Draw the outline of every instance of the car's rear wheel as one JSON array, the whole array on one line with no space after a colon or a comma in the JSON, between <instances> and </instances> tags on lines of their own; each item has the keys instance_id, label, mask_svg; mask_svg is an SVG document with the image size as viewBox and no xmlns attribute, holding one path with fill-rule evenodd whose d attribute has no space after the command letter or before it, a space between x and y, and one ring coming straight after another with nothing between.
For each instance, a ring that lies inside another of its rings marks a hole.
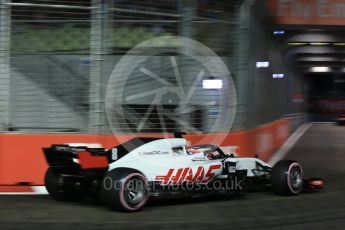
<instances>
[{"instance_id":1,"label":"car's rear wheel","mask_svg":"<svg viewBox=\"0 0 345 230\"><path fill-rule=\"evenodd\" d=\"M130 212L137 211L143 207L147 203L148 199L148 183L145 177L139 172L135 170L126 168L118 168L111 171L107 172L103 180L101 191L101 197L104 203L114 210L121 211Z\"/></svg>"},{"instance_id":2,"label":"car's rear wheel","mask_svg":"<svg viewBox=\"0 0 345 230\"><path fill-rule=\"evenodd\" d=\"M272 170L271 179L272 187L274 192L280 195L294 195L298 194L302 191L303 187L303 170L301 166L298 162L290 160L284 160L280 161L274 166Z\"/></svg>"},{"instance_id":3,"label":"car's rear wheel","mask_svg":"<svg viewBox=\"0 0 345 230\"><path fill-rule=\"evenodd\" d=\"M45 185L48 192L50 196L57 200L62 201L76 201L80 199L82 195L81 192L71 186L64 184L61 180L60 176L56 173L50 168L49 167L45 175Z\"/></svg>"}]
</instances>

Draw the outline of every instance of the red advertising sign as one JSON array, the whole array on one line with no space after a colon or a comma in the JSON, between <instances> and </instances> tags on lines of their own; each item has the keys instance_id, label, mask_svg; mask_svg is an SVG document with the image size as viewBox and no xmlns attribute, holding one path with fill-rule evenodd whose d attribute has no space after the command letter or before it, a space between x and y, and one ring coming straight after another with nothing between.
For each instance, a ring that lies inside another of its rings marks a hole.
<instances>
[{"instance_id":1,"label":"red advertising sign","mask_svg":"<svg viewBox=\"0 0 345 230\"><path fill-rule=\"evenodd\" d=\"M330 113L328 114L335 113L345 113L345 99L321 99L316 102L316 108L317 112L324 113Z\"/></svg>"},{"instance_id":2,"label":"red advertising sign","mask_svg":"<svg viewBox=\"0 0 345 230\"><path fill-rule=\"evenodd\" d=\"M345 0L267 0L268 7L272 13L277 24L290 25L345 25Z\"/></svg>"}]
</instances>

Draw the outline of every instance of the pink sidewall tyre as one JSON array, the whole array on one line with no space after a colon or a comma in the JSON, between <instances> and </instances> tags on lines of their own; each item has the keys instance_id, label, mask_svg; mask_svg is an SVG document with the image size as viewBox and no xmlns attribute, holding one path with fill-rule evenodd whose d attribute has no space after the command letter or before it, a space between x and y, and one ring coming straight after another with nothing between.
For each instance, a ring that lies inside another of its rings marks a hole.
<instances>
[{"instance_id":1,"label":"pink sidewall tyre","mask_svg":"<svg viewBox=\"0 0 345 230\"><path fill-rule=\"evenodd\" d=\"M101 186L101 197L104 203L114 210L125 212L134 212L139 210L144 207L147 202L149 198L148 193L148 182L143 174L135 170L127 168L116 168L106 173Z\"/></svg>"},{"instance_id":2,"label":"pink sidewall tyre","mask_svg":"<svg viewBox=\"0 0 345 230\"><path fill-rule=\"evenodd\" d=\"M272 188L275 193L279 195L296 195L303 191L303 170L301 166L298 162L290 160L281 160L283 161L279 161L276 165L275 164L272 170L271 177Z\"/></svg>"}]
</instances>

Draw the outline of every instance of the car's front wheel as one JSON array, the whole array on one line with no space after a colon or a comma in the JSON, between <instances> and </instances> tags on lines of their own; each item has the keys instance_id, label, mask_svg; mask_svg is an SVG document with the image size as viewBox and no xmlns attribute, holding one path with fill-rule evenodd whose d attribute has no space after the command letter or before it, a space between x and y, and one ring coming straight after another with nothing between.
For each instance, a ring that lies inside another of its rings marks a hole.
<instances>
[{"instance_id":1,"label":"car's front wheel","mask_svg":"<svg viewBox=\"0 0 345 230\"><path fill-rule=\"evenodd\" d=\"M281 160L283 161L279 161L276 165L275 164L272 170L271 179L272 187L274 192L280 195L294 195L298 194L302 191L303 187L303 170L301 166L298 162L290 160Z\"/></svg>"},{"instance_id":2,"label":"car's front wheel","mask_svg":"<svg viewBox=\"0 0 345 230\"><path fill-rule=\"evenodd\" d=\"M145 177L139 172L135 170L126 168L118 168L107 172L103 180L101 191L101 197L104 203L114 210L121 211L130 212L137 211L143 207L147 202L149 197L148 194L148 183Z\"/></svg>"}]
</instances>

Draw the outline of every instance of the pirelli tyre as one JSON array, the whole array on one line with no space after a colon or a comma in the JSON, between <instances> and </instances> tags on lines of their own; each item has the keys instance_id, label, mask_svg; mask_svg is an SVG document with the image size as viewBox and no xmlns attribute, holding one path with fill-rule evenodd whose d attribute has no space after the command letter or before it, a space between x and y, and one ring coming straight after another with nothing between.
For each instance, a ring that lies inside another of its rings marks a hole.
<instances>
[{"instance_id":1,"label":"pirelli tyre","mask_svg":"<svg viewBox=\"0 0 345 230\"><path fill-rule=\"evenodd\" d=\"M81 198L82 194L79 190L71 186L65 185L61 180L61 179L58 174L57 174L50 168L47 169L45 176L45 185L48 192L50 196L57 200L62 201L77 201Z\"/></svg>"},{"instance_id":2,"label":"pirelli tyre","mask_svg":"<svg viewBox=\"0 0 345 230\"><path fill-rule=\"evenodd\" d=\"M148 182L144 175L137 171L132 169L126 168L118 168L107 172L103 180L101 191L101 197L102 201L112 209L117 211L128 212L132 212L140 210L147 202L149 198L148 193Z\"/></svg>"},{"instance_id":3,"label":"pirelli tyre","mask_svg":"<svg viewBox=\"0 0 345 230\"><path fill-rule=\"evenodd\" d=\"M298 162L291 160L284 160L280 161L273 167L271 177L271 182L273 190L276 194L281 195L296 195L300 193L302 191L303 187L303 170L301 166Z\"/></svg>"}]
</instances>

